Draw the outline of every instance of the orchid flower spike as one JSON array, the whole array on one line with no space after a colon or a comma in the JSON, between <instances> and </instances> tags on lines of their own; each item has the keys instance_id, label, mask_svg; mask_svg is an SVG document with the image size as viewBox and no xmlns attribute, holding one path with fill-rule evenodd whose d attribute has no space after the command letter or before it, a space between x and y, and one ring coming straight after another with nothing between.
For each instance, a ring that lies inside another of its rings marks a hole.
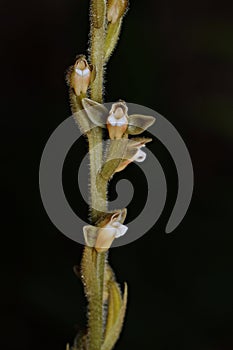
<instances>
[{"instance_id":1,"label":"orchid flower spike","mask_svg":"<svg viewBox=\"0 0 233 350\"><path fill-rule=\"evenodd\" d=\"M114 213L108 214L102 222L100 227L97 227L89 225L83 227L84 238L87 246L95 247L95 248L99 253L107 251L110 247L115 238L118 238L124 235L129 228L123 224L124 220L126 216L126 209L123 209Z\"/></svg>"},{"instance_id":2,"label":"orchid flower spike","mask_svg":"<svg viewBox=\"0 0 233 350\"><path fill-rule=\"evenodd\" d=\"M84 55L79 55L72 69L72 71L70 77L70 84L72 88L73 88L76 95L76 96L80 96L82 94L86 94L88 88L90 84L93 80L94 79L95 71L91 65L89 65Z\"/></svg>"},{"instance_id":3,"label":"orchid flower spike","mask_svg":"<svg viewBox=\"0 0 233 350\"><path fill-rule=\"evenodd\" d=\"M125 102L121 101L113 104L108 116L107 121L107 127L109 134L110 139L121 139L123 135L126 131L128 126L128 118L127 111L128 113L128 108Z\"/></svg>"}]
</instances>

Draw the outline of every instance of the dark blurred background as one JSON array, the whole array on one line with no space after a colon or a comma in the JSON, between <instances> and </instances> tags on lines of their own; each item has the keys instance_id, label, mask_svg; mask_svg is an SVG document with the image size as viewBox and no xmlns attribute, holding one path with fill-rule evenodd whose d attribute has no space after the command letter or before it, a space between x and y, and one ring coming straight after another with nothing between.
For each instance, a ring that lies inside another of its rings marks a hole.
<instances>
[{"instance_id":1,"label":"dark blurred background","mask_svg":"<svg viewBox=\"0 0 233 350\"><path fill-rule=\"evenodd\" d=\"M233 188L232 179L233 117L232 87L233 59L233 29L232 2L200 0L160 1L133 1L125 20L119 45L109 64L106 76L106 101L113 101L119 98L150 107L165 116L179 130L191 154L195 175L195 188L192 203L184 220L172 234L165 235L164 230L175 199L177 188L176 172L170 156L158 141L149 146L157 155L163 166L168 182L168 196L165 210L154 228L139 240L129 245L111 250L110 261L116 272L119 283L127 281L129 286L129 302L124 331L115 349L198 350L233 350L233 259L232 204ZM1 262L1 350L64 350L66 342L71 342L77 330L85 324L85 299L81 283L71 269L81 260L82 247L68 239L53 226L46 214L40 199L38 184L38 170L41 153L48 137L59 124L70 115L67 89L64 79L66 68L72 64L76 54L86 52L89 26L88 21L88 0L11 1L3 0L1 4L1 56L3 60L1 76L1 131L2 152L1 161L1 199L2 205ZM76 146L77 153L72 152L66 166L65 185L69 199L78 210L79 202L75 187L77 171L74 165L80 151ZM141 172L135 177L136 166L132 165L125 174L140 184L138 191L145 200L146 185ZM135 197L128 217L143 204Z\"/></svg>"}]
</instances>

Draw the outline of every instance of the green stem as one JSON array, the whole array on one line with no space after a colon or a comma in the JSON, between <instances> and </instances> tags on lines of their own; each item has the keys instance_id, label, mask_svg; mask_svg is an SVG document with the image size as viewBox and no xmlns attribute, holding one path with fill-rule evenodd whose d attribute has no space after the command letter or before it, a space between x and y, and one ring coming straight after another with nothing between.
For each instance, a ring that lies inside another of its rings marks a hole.
<instances>
[{"instance_id":1,"label":"green stem","mask_svg":"<svg viewBox=\"0 0 233 350\"><path fill-rule=\"evenodd\" d=\"M88 328L88 350L100 350L102 345L104 328L103 330L104 323L103 304L103 294L104 278L106 257L106 253L98 253L93 247L92 250L93 262L95 266L95 272L98 285L98 288L94 288L94 285L92 285L89 298L89 315L90 313ZM91 200L91 208L92 210L91 215L93 224L97 221L102 213L107 211L107 182L102 186L101 191L97 191L96 183L97 173L102 163L102 133L100 128L94 128L88 135L90 151L90 156ZM90 250L89 246L84 248L83 264L89 264L89 262L85 260L85 251Z\"/></svg>"},{"instance_id":2,"label":"green stem","mask_svg":"<svg viewBox=\"0 0 233 350\"><path fill-rule=\"evenodd\" d=\"M93 248L91 249L85 246L82 263L84 267L83 270L88 269L88 258L86 262L85 257L91 250L95 271L98 288L93 288L87 293L89 296L89 316L90 314L88 325L88 350L100 350L103 340L104 325L103 294L104 278L106 257L106 253L99 253ZM91 41L90 56L91 64L96 68L96 76L91 85L91 98L97 102L102 103L103 99L104 58L105 31L106 21L106 0L92 0L91 5ZM97 188L96 184L97 174L101 167L102 163L103 150L102 143L102 128L96 127L91 130L87 135L89 143L90 161L91 206L91 215L93 225L100 218L102 213L107 211L107 181L100 192L95 188Z\"/></svg>"},{"instance_id":3,"label":"green stem","mask_svg":"<svg viewBox=\"0 0 233 350\"><path fill-rule=\"evenodd\" d=\"M82 276L84 283L85 290L88 301L88 333L87 337L88 343L88 350L100 350L102 343L103 323L102 319L103 311L101 288L99 281L98 270L97 266L99 265L98 260L98 254L95 249L86 246L84 249L81 267L82 267Z\"/></svg>"},{"instance_id":4,"label":"green stem","mask_svg":"<svg viewBox=\"0 0 233 350\"><path fill-rule=\"evenodd\" d=\"M102 161L102 129L98 127L94 127L87 135L89 143L90 170L90 174L91 206L91 216L93 225L97 221L103 212L106 212L107 208L107 187L102 187L101 194L97 189L97 185L96 183L99 170L100 172Z\"/></svg>"},{"instance_id":5,"label":"green stem","mask_svg":"<svg viewBox=\"0 0 233 350\"><path fill-rule=\"evenodd\" d=\"M91 5L91 14L92 12L91 21L91 48L90 57L92 65L95 66L96 72L96 76L91 86L91 98L97 102L102 103L103 101L103 91L104 69L104 53L106 30L106 0L92 0Z\"/></svg>"},{"instance_id":6,"label":"green stem","mask_svg":"<svg viewBox=\"0 0 233 350\"><path fill-rule=\"evenodd\" d=\"M103 253L97 253L96 261L97 271L97 277L100 283L100 292L102 308L102 313L103 311L103 297L104 279L105 265L107 257L107 253L105 252ZM103 319L102 321L102 328L103 326ZM103 334L103 329L102 332Z\"/></svg>"}]
</instances>

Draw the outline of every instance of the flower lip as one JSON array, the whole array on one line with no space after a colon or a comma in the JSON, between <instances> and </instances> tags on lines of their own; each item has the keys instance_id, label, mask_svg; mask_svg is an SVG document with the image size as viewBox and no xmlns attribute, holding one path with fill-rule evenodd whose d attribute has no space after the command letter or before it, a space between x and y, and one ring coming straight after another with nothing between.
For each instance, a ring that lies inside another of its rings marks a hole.
<instances>
[{"instance_id":1,"label":"flower lip","mask_svg":"<svg viewBox=\"0 0 233 350\"><path fill-rule=\"evenodd\" d=\"M139 162L143 162L146 158L146 153L144 152L139 148L137 152L132 159L134 161ZM145 147L143 146L145 145L141 146L141 147Z\"/></svg>"},{"instance_id":2,"label":"flower lip","mask_svg":"<svg viewBox=\"0 0 233 350\"><path fill-rule=\"evenodd\" d=\"M90 74L90 69L86 60L82 55L76 62L75 65L75 72L79 75L84 77L85 76L89 74Z\"/></svg>"},{"instance_id":3,"label":"flower lip","mask_svg":"<svg viewBox=\"0 0 233 350\"><path fill-rule=\"evenodd\" d=\"M115 238L118 238L122 236L127 232L128 228L127 226L119 223L118 222L116 226L116 224L112 226L116 227L116 231Z\"/></svg>"},{"instance_id":4,"label":"flower lip","mask_svg":"<svg viewBox=\"0 0 233 350\"><path fill-rule=\"evenodd\" d=\"M128 122L126 117L124 116L120 118L115 118L117 117L113 114L109 115L109 116L107 120L107 122L113 126L122 126L127 125L127 121Z\"/></svg>"},{"instance_id":5,"label":"flower lip","mask_svg":"<svg viewBox=\"0 0 233 350\"><path fill-rule=\"evenodd\" d=\"M87 68L83 69L77 68L75 68L75 72L79 75L85 77L83 76L87 76L90 72L91 71Z\"/></svg>"}]
</instances>

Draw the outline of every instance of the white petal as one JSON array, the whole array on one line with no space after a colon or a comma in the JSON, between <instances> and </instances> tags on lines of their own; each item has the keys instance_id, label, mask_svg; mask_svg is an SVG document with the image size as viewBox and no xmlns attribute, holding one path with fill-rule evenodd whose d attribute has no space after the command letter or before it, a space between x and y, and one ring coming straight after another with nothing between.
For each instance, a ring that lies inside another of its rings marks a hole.
<instances>
[{"instance_id":1,"label":"white petal","mask_svg":"<svg viewBox=\"0 0 233 350\"><path fill-rule=\"evenodd\" d=\"M122 126L126 124L128 124L127 118L125 116L121 117L123 118L117 119L116 124L118 126Z\"/></svg>"},{"instance_id":2,"label":"white petal","mask_svg":"<svg viewBox=\"0 0 233 350\"><path fill-rule=\"evenodd\" d=\"M78 68L75 69L75 70L77 74L81 76L85 76L89 74L90 71L89 68L84 68L86 69L82 70Z\"/></svg>"},{"instance_id":3,"label":"white petal","mask_svg":"<svg viewBox=\"0 0 233 350\"><path fill-rule=\"evenodd\" d=\"M114 221L110 223L109 226L116 228L118 228L121 224L121 223L117 221Z\"/></svg>"},{"instance_id":4,"label":"white petal","mask_svg":"<svg viewBox=\"0 0 233 350\"><path fill-rule=\"evenodd\" d=\"M128 227L124 225L117 221L118 222L112 222L112 223L105 226L103 230L109 230L109 232L114 232L112 231L110 230L115 230L114 237L117 238L124 235L127 232L128 228Z\"/></svg>"},{"instance_id":5,"label":"white petal","mask_svg":"<svg viewBox=\"0 0 233 350\"><path fill-rule=\"evenodd\" d=\"M146 158L146 153L144 152L140 149L139 149L132 159L133 159L133 161L139 162L143 162Z\"/></svg>"},{"instance_id":6,"label":"white petal","mask_svg":"<svg viewBox=\"0 0 233 350\"><path fill-rule=\"evenodd\" d=\"M127 232L128 228L127 226L120 224L120 225L117 229L117 234L116 232L115 238L118 238L122 236Z\"/></svg>"},{"instance_id":7,"label":"white petal","mask_svg":"<svg viewBox=\"0 0 233 350\"><path fill-rule=\"evenodd\" d=\"M127 119L124 115L123 117L119 119L115 118L115 116L116 115L113 114L109 115L108 119L108 123L109 123L113 126L120 126L127 125L128 123Z\"/></svg>"},{"instance_id":8,"label":"white petal","mask_svg":"<svg viewBox=\"0 0 233 350\"><path fill-rule=\"evenodd\" d=\"M115 114L111 114L110 116L109 114L108 121L112 126L116 126L117 121L114 115Z\"/></svg>"}]
</instances>

